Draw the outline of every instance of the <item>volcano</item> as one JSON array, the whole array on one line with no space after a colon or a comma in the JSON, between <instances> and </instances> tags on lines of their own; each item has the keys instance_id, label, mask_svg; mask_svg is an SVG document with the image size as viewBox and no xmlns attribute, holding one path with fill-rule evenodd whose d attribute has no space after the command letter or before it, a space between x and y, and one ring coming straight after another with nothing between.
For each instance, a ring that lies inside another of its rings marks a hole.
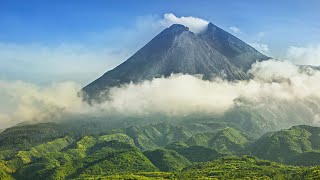
<instances>
[{"instance_id":1,"label":"volcano","mask_svg":"<svg viewBox=\"0 0 320 180\"><path fill-rule=\"evenodd\" d=\"M270 58L261 53L246 43L229 33L211 23L210 22L205 30L197 34L190 31L188 27L179 24L175 24L161 32L142 48L124 62L108 72L82 89L85 95L85 99L91 101L100 101L103 94L107 93L108 89L128 83L136 83L160 77L166 77L177 73L194 75L199 73L204 79L208 80L217 77L232 81L249 79L248 71L253 63L269 59Z\"/></svg>"}]
</instances>

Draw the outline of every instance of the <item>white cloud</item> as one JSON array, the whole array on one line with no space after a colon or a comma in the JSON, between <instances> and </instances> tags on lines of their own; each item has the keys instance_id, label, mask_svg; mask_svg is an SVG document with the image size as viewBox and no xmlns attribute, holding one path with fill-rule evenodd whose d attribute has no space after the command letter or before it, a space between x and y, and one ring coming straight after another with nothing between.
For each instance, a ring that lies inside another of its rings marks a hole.
<instances>
[{"instance_id":1,"label":"white cloud","mask_svg":"<svg viewBox=\"0 0 320 180\"><path fill-rule=\"evenodd\" d=\"M104 103L90 106L83 102L77 95L80 85L70 82L58 83L45 87L40 87L36 85L19 81L0 81L0 126L5 127L21 121L48 119L52 120L66 113L71 114L92 114L96 116L102 113L109 115L115 113L130 115L146 115L154 113L164 113L168 115L183 116L194 113L209 113L220 114L240 104L248 105L252 104L253 108L263 106L264 109L272 107L271 103L278 102L286 103L286 106L299 104L303 104L303 108L312 109L313 117L320 113L319 109L320 105L320 86L318 82L320 78L320 72L310 69L302 71L296 66L288 62L270 60L263 62L254 64L250 72L254 77L251 81L245 81L231 82L219 79L215 79L211 81L206 81L196 76L176 74L166 78L159 78L137 84L128 84L121 87L113 88L110 93L110 99ZM234 101L240 97L243 101ZM318 122L315 118L314 122Z\"/></svg>"},{"instance_id":2,"label":"white cloud","mask_svg":"<svg viewBox=\"0 0 320 180\"><path fill-rule=\"evenodd\" d=\"M54 117L59 116L62 111L73 112L80 112L80 108L84 107L83 104L77 95L77 93L81 87L77 84L73 82L54 83L50 85L45 87L41 87L33 84L20 81L12 81L0 80L0 127L4 127L18 123L22 121L39 120L49 119L53 120Z\"/></svg>"},{"instance_id":3,"label":"white cloud","mask_svg":"<svg viewBox=\"0 0 320 180\"><path fill-rule=\"evenodd\" d=\"M173 24L181 24L189 28L189 30L195 33L199 33L207 28L207 26L209 22L203 19L191 16L187 17L181 16L183 17L178 17L171 13L166 13L165 15L164 13L164 18L160 22L163 26L168 27L172 25Z\"/></svg>"},{"instance_id":4,"label":"white cloud","mask_svg":"<svg viewBox=\"0 0 320 180\"><path fill-rule=\"evenodd\" d=\"M294 63L304 65L309 65L320 66L320 44L316 45L310 45L306 47L301 47L293 46L289 47L288 51L287 52L286 58L291 60Z\"/></svg>"},{"instance_id":5,"label":"white cloud","mask_svg":"<svg viewBox=\"0 0 320 180\"><path fill-rule=\"evenodd\" d=\"M261 43L249 43L252 47L263 53L265 53L269 51L269 46L267 44Z\"/></svg>"},{"instance_id":6,"label":"white cloud","mask_svg":"<svg viewBox=\"0 0 320 180\"><path fill-rule=\"evenodd\" d=\"M228 28L234 33L237 34L241 34L241 30L238 28L234 26Z\"/></svg>"}]
</instances>

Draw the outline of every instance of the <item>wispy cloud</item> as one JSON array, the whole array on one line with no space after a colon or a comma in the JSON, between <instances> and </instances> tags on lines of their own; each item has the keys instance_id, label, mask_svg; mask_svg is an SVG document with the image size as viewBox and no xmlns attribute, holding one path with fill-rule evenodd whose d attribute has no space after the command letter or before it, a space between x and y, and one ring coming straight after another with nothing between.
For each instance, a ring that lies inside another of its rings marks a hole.
<instances>
[{"instance_id":1,"label":"wispy cloud","mask_svg":"<svg viewBox=\"0 0 320 180\"><path fill-rule=\"evenodd\" d=\"M269 51L269 46L267 44L261 43L249 43L250 45L259 51L263 53L265 53Z\"/></svg>"},{"instance_id":2,"label":"wispy cloud","mask_svg":"<svg viewBox=\"0 0 320 180\"><path fill-rule=\"evenodd\" d=\"M240 34L241 32L242 31L238 28L234 26L232 26L228 28L232 31L232 32L236 34Z\"/></svg>"},{"instance_id":3,"label":"wispy cloud","mask_svg":"<svg viewBox=\"0 0 320 180\"><path fill-rule=\"evenodd\" d=\"M286 58L297 64L305 65L309 65L320 66L320 44L316 45L311 45L304 47L293 46L289 47L286 56Z\"/></svg>"}]
</instances>

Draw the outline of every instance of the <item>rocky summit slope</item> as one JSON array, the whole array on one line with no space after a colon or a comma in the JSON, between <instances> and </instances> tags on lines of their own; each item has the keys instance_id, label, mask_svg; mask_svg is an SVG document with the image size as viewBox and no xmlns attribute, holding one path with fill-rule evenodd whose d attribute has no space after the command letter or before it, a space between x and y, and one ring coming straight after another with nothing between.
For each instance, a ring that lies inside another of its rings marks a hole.
<instances>
[{"instance_id":1,"label":"rocky summit slope","mask_svg":"<svg viewBox=\"0 0 320 180\"><path fill-rule=\"evenodd\" d=\"M230 80L242 80L248 78L247 71L254 62L268 59L268 57L262 54L249 45L227 32L211 23L209 23L206 30L198 34L193 33L186 26L175 24L161 32L142 48L127 60L115 68L107 72L102 76L82 89L88 100L95 100L99 101L101 93L107 91L109 88L123 84L132 82L134 83L162 76L166 77L176 73L189 74L202 74L204 79L210 79L214 77L219 77Z\"/></svg>"}]
</instances>

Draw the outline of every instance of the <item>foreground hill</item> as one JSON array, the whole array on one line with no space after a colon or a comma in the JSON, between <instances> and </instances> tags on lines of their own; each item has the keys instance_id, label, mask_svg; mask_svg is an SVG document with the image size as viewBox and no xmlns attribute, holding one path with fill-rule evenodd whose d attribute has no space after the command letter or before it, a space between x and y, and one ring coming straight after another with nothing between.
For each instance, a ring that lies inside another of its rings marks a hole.
<instances>
[{"instance_id":1,"label":"foreground hill","mask_svg":"<svg viewBox=\"0 0 320 180\"><path fill-rule=\"evenodd\" d=\"M126 129L126 134L132 138L133 138L134 142L135 142L136 146L143 150L151 149L159 147L162 147L172 142L178 141L183 140L181 141L185 141L188 139L192 136L192 132L185 128L186 127L172 125L168 123L160 123L158 124L150 125L139 127L133 126L129 128Z\"/></svg>"},{"instance_id":2,"label":"foreground hill","mask_svg":"<svg viewBox=\"0 0 320 180\"><path fill-rule=\"evenodd\" d=\"M320 128L316 127L307 126L303 125L304 126L295 126L291 128L271 133L268 133L262 137L252 144L252 154L261 158L285 163L301 165L315 165L319 164L320 156Z\"/></svg>"},{"instance_id":3,"label":"foreground hill","mask_svg":"<svg viewBox=\"0 0 320 180\"><path fill-rule=\"evenodd\" d=\"M231 154L235 154L241 152L246 145L247 145L248 141L244 134L233 128L228 127L217 131L214 133L207 133L197 134L191 137L186 143L189 145L195 145L209 147L214 148L221 153Z\"/></svg>"},{"instance_id":4,"label":"foreground hill","mask_svg":"<svg viewBox=\"0 0 320 180\"><path fill-rule=\"evenodd\" d=\"M180 179L209 178L223 178L228 179L249 177L253 178L308 179L319 177L320 169L315 165L320 165L319 153L320 127L296 126L289 129L268 133L257 139L251 139L243 132L230 127L209 128L197 125L195 131L187 130L196 125L181 126L164 123L113 130L104 133L84 135L80 137L78 133L65 132L65 129L57 130L58 125L46 124L27 125L29 129L35 131L54 132L53 136L49 134L37 137L32 133L21 134L21 127L6 130L0 134L0 179L42 179L105 178L117 179L130 178L148 178L152 179L157 178L168 179L176 178ZM280 164L247 156L241 157L246 154L251 154L260 158L295 165L315 166L317 167L300 167ZM17 148L13 149L8 143L3 143L7 137ZM144 142L151 142L152 146L141 146ZM239 155L234 157L229 155Z\"/></svg>"},{"instance_id":5,"label":"foreground hill","mask_svg":"<svg viewBox=\"0 0 320 180\"><path fill-rule=\"evenodd\" d=\"M308 168L293 166L289 166L255 158L250 156L245 156L241 157L226 157L210 162L202 164L198 164L190 167L186 169L181 173L184 178L198 179L203 179L207 178L216 179L214 178L223 179L244 179L248 178L253 179L310 179L316 179L320 178L320 172L319 167Z\"/></svg>"},{"instance_id":6,"label":"foreground hill","mask_svg":"<svg viewBox=\"0 0 320 180\"><path fill-rule=\"evenodd\" d=\"M144 152L144 155L149 158L152 163L162 171L179 171L186 167L191 165L191 163L189 160L178 153L174 151L170 150L162 149L156 149L156 150Z\"/></svg>"}]
</instances>

